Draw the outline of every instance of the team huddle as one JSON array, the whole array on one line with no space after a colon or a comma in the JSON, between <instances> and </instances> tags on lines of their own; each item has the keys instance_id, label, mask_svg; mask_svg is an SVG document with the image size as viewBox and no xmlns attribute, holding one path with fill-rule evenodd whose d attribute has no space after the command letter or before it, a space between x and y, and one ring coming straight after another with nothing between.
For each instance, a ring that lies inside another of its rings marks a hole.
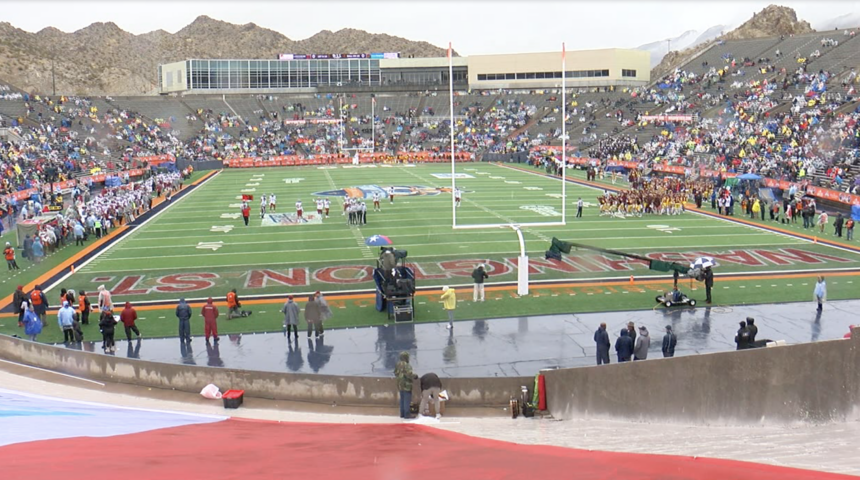
<instances>
[{"instance_id":1,"label":"team huddle","mask_svg":"<svg viewBox=\"0 0 860 480\"><path fill-rule=\"evenodd\" d=\"M598 200L601 216L606 215L623 217L628 216L641 216L645 214L664 215L679 215L685 211L684 205L691 191L692 186L687 182L672 178L643 180L637 179L631 182L634 189L612 193L606 191ZM699 199L699 192L694 192Z\"/></svg>"}]
</instances>

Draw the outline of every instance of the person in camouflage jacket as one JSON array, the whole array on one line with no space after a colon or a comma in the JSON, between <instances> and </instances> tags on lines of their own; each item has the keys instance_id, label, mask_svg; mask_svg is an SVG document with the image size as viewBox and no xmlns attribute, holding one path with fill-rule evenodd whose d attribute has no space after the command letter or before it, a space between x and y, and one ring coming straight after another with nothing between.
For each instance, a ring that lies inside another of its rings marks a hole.
<instances>
[{"instance_id":1,"label":"person in camouflage jacket","mask_svg":"<svg viewBox=\"0 0 860 480\"><path fill-rule=\"evenodd\" d=\"M418 378L413 372L412 368L409 362L410 358L409 353L404 351L400 353L400 361L396 364L394 372L400 396L400 417L404 419L411 418L410 410L413 387L413 381Z\"/></svg>"}]
</instances>

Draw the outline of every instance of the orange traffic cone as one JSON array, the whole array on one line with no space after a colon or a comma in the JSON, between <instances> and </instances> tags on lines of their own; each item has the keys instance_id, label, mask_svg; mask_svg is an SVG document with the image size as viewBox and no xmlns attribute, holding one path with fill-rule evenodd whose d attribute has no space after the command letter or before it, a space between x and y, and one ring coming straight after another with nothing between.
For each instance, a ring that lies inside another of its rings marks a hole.
<instances>
[{"instance_id":1,"label":"orange traffic cone","mask_svg":"<svg viewBox=\"0 0 860 480\"><path fill-rule=\"evenodd\" d=\"M814 237L813 239L813 243L816 244L818 243L817 238L818 237Z\"/></svg>"},{"instance_id":2,"label":"orange traffic cone","mask_svg":"<svg viewBox=\"0 0 860 480\"><path fill-rule=\"evenodd\" d=\"M75 269L74 265L71 265L71 273L73 274L75 273Z\"/></svg>"},{"instance_id":3,"label":"orange traffic cone","mask_svg":"<svg viewBox=\"0 0 860 480\"><path fill-rule=\"evenodd\" d=\"M629 279L630 284L633 284L634 282L634 277L632 274Z\"/></svg>"}]
</instances>

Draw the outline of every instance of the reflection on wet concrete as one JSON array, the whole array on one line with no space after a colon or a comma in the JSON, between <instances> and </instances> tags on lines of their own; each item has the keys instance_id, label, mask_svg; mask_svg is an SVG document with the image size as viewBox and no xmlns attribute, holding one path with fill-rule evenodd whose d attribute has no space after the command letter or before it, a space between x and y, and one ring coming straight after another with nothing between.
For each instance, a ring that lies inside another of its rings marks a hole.
<instances>
[{"instance_id":1,"label":"reflection on wet concrete","mask_svg":"<svg viewBox=\"0 0 860 480\"><path fill-rule=\"evenodd\" d=\"M860 324L860 300L828 302L822 314L816 314L815 304L803 303L667 310L663 309L607 313L550 315L456 322L453 330L447 330L444 324L391 324L386 326L327 330L323 337L288 341L282 333L229 335L218 344L207 345L202 337L195 337L190 345L184 345L176 338L133 340L124 347L118 340L117 356L169 363L279 372L316 373L335 375L392 376L400 351L410 352L414 369L418 373L432 371L447 377L530 376L545 368L585 366L595 364L594 331L602 321L606 323L613 344L619 331L630 321L647 327L652 338L650 357L661 357L660 347L666 325L671 325L678 338L676 356L733 350L738 322L753 316L759 329L758 339L784 340L789 344L842 338L852 324ZM74 348L94 351L100 342L86 342Z\"/></svg>"}]
</instances>

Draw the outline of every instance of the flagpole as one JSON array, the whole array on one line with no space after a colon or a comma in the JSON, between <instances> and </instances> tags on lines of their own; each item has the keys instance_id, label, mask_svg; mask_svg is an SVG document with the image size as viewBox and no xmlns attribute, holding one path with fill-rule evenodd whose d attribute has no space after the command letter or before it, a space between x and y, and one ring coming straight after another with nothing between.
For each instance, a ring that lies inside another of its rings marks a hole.
<instances>
[{"instance_id":1,"label":"flagpole","mask_svg":"<svg viewBox=\"0 0 860 480\"><path fill-rule=\"evenodd\" d=\"M375 106L376 102L375 97L372 93L372 149L372 153L375 153Z\"/></svg>"},{"instance_id":2,"label":"flagpole","mask_svg":"<svg viewBox=\"0 0 860 480\"><path fill-rule=\"evenodd\" d=\"M339 140L340 154L343 154L344 150L344 128L343 117L342 98L338 97L339 102L339 106L338 117L340 121Z\"/></svg>"},{"instance_id":3,"label":"flagpole","mask_svg":"<svg viewBox=\"0 0 860 480\"><path fill-rule=\"evenodd\" d=\"M452 226L456 228L456 205L455 198L456 184L455 151L454 147L455 143L455 139L454 130L455 126L454 122L453 79L453 70L452 47L450 41L447 54L449 65L449 96L450 130L451 167L451 172L452 190L451 194L452 208Z\"/></svg>"},{"instance_id":4,"label":"flagpole","mask_svg":"<svg viewBox=\"0 0 860 480\"><path fill-rule=\"evenodd\" d=\"M562 47L562 130L562 207L562 222L566 223L566 207L567 203L566 194L566 147L567 145L566 138L566 65L565 45L563 42Z\"/></svg>"}]
</instances>

